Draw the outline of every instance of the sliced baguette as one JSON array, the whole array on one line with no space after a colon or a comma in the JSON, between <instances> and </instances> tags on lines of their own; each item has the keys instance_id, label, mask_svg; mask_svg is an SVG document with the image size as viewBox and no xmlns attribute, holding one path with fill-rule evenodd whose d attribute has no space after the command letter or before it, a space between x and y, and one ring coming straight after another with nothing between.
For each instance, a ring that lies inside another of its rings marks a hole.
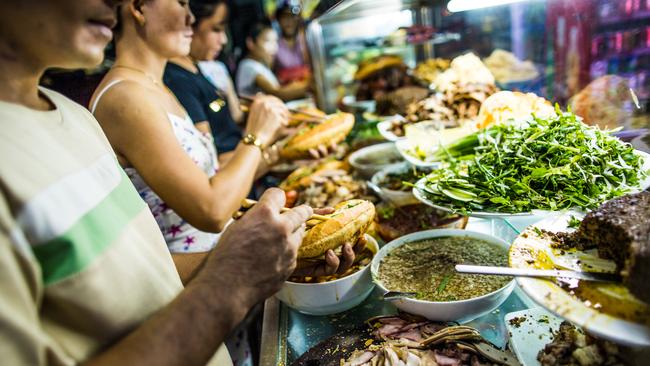
<instances>
[{"instance_id":1,"label":"sliced baguette","mask_svg":"<svg viewBox=\"0 0 650 366\"><path fill-rule=\"evenodd\" d=\"M354 244L359 237L364 234L374 219L375 215L375 207L371 202L363 200L356 199L343 202L335 206L336 211L332 214L330 219L322 222L311 228L307 233L298 252L298 258L312 258L322 256L328 249L334 249L348 242Z\"/></svg>"},{"instance_id":2,"label":"sliced baguette","mask_svg":"<svg viewBox=\"0 0 650 366\"><path fill-rule=\"evenodd\" d=\"M292 160L310 157L309 150L315 149L320 145L324 145L328 146L334 143L341 143L354 126L354 115L347 113L338 113L328 117L326 121L316 125L303 127L292 137L288 141L284 147L280 150L280 156L286 159Z\"/></svg>"}]
</instances>

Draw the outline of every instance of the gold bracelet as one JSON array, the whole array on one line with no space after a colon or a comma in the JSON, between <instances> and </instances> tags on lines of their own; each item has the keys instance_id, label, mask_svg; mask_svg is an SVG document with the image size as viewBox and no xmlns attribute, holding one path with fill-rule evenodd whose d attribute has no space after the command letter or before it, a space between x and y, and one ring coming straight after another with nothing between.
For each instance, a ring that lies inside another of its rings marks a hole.
<instances>
[{"instance_id":1,"label":"gold bracelet","mask_svg":"<svg viewBox=\"0 0 650 366\"><path fill-rule=\"evenodd\" d=\"M262 151L262 144L260 140L254 134L248 133L243 137L242 142L243 144L255 146L261 149Z\"/></svg>"},{"instance_id":2,"label":"gold bracelet","mask_svg":"<svg viewBox=\"0 0 650 366\"><path fill-rule=\"evenodd\" d=\"M270 166L271 165L276 164L274 163L278 160L274 161L270 160L271 156L271 154L266 150L270 149L276 157L278 156L278 152L279 148L276 144L274 144L265 149L262 150L262 156L266 164Z\"/></svg>"}]
</instances>

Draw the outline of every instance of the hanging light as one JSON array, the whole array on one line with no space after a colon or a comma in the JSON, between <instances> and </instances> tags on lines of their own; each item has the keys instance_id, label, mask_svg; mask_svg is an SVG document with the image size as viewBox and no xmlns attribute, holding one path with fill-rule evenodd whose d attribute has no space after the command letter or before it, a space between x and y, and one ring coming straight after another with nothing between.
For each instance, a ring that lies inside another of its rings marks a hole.
<instances>
[{"instance_id":1,"label":"hanging light","mask_svg":"<svg viewBox=\"0 0 650 366\"><path fill-rule=\"evenodd\" d=\"M451 12L460 12L464 11L477 9L497 6L510 4L527 1L529 0L450 0L446 8Z\"/></svg>"}]
</instances>

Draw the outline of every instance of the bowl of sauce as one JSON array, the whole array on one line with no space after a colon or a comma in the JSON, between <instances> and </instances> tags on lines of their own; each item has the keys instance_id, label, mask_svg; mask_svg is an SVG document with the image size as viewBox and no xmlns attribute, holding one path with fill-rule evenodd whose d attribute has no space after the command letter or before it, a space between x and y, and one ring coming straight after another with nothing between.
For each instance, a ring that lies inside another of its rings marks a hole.
<instances>
[{"instance_id":1,"label":"bowl of sauce","mask_svg":"<svg viewBox=\"0 0 650 366\"><path fill-rule=\"evenodd\" d=\"M414 292L415 296L390 301L401 310L426 317L431 320L446 321L467 322L493 310L506 300L516 284L511 277L467 274L455 273L455 264L464 264L508 266L508 243L498 238L486 234L456 229L438 229L418 232L401 237L384 246L374 258L371 267L373 281L382 291Z\"/></svg>"}]
</instances>

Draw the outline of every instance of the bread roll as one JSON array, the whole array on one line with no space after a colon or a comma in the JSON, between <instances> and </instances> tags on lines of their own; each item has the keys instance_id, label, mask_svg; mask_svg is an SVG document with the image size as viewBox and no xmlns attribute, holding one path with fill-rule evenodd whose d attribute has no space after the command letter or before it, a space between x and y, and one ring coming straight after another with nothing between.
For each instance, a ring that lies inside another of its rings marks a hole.
<instances>
[{"instance_id":1,"label":"bread roll","mask_svg":"<svg viewBox=\"0 0 650 366\"><path fill-rule=\"evenodd\" d=\"M354 244L360 236L364 234L374 219L375 215L375 207L371 202L363 200L356 199L343 202L335 206L336 211L332 214L330 219L314 226L307 233L298 251L298 259L320 257L329 249L334 249L348 242Z\"/></svg>"},{"instance_id":2,"label":"bread roll","mask_svg":"<svg viewBox=\"0 0 650 366\"><path fill-rule=\"evenodd\" d=\"M310 157L309 150L315 149L320 145L324 145L328 146L334 143L341 143L354 126L354 115L347 113L337 113L327 118L326 122L303 127L292 137L280 151L280 157L292 160Z\"/></svg>"}]
</instances>

